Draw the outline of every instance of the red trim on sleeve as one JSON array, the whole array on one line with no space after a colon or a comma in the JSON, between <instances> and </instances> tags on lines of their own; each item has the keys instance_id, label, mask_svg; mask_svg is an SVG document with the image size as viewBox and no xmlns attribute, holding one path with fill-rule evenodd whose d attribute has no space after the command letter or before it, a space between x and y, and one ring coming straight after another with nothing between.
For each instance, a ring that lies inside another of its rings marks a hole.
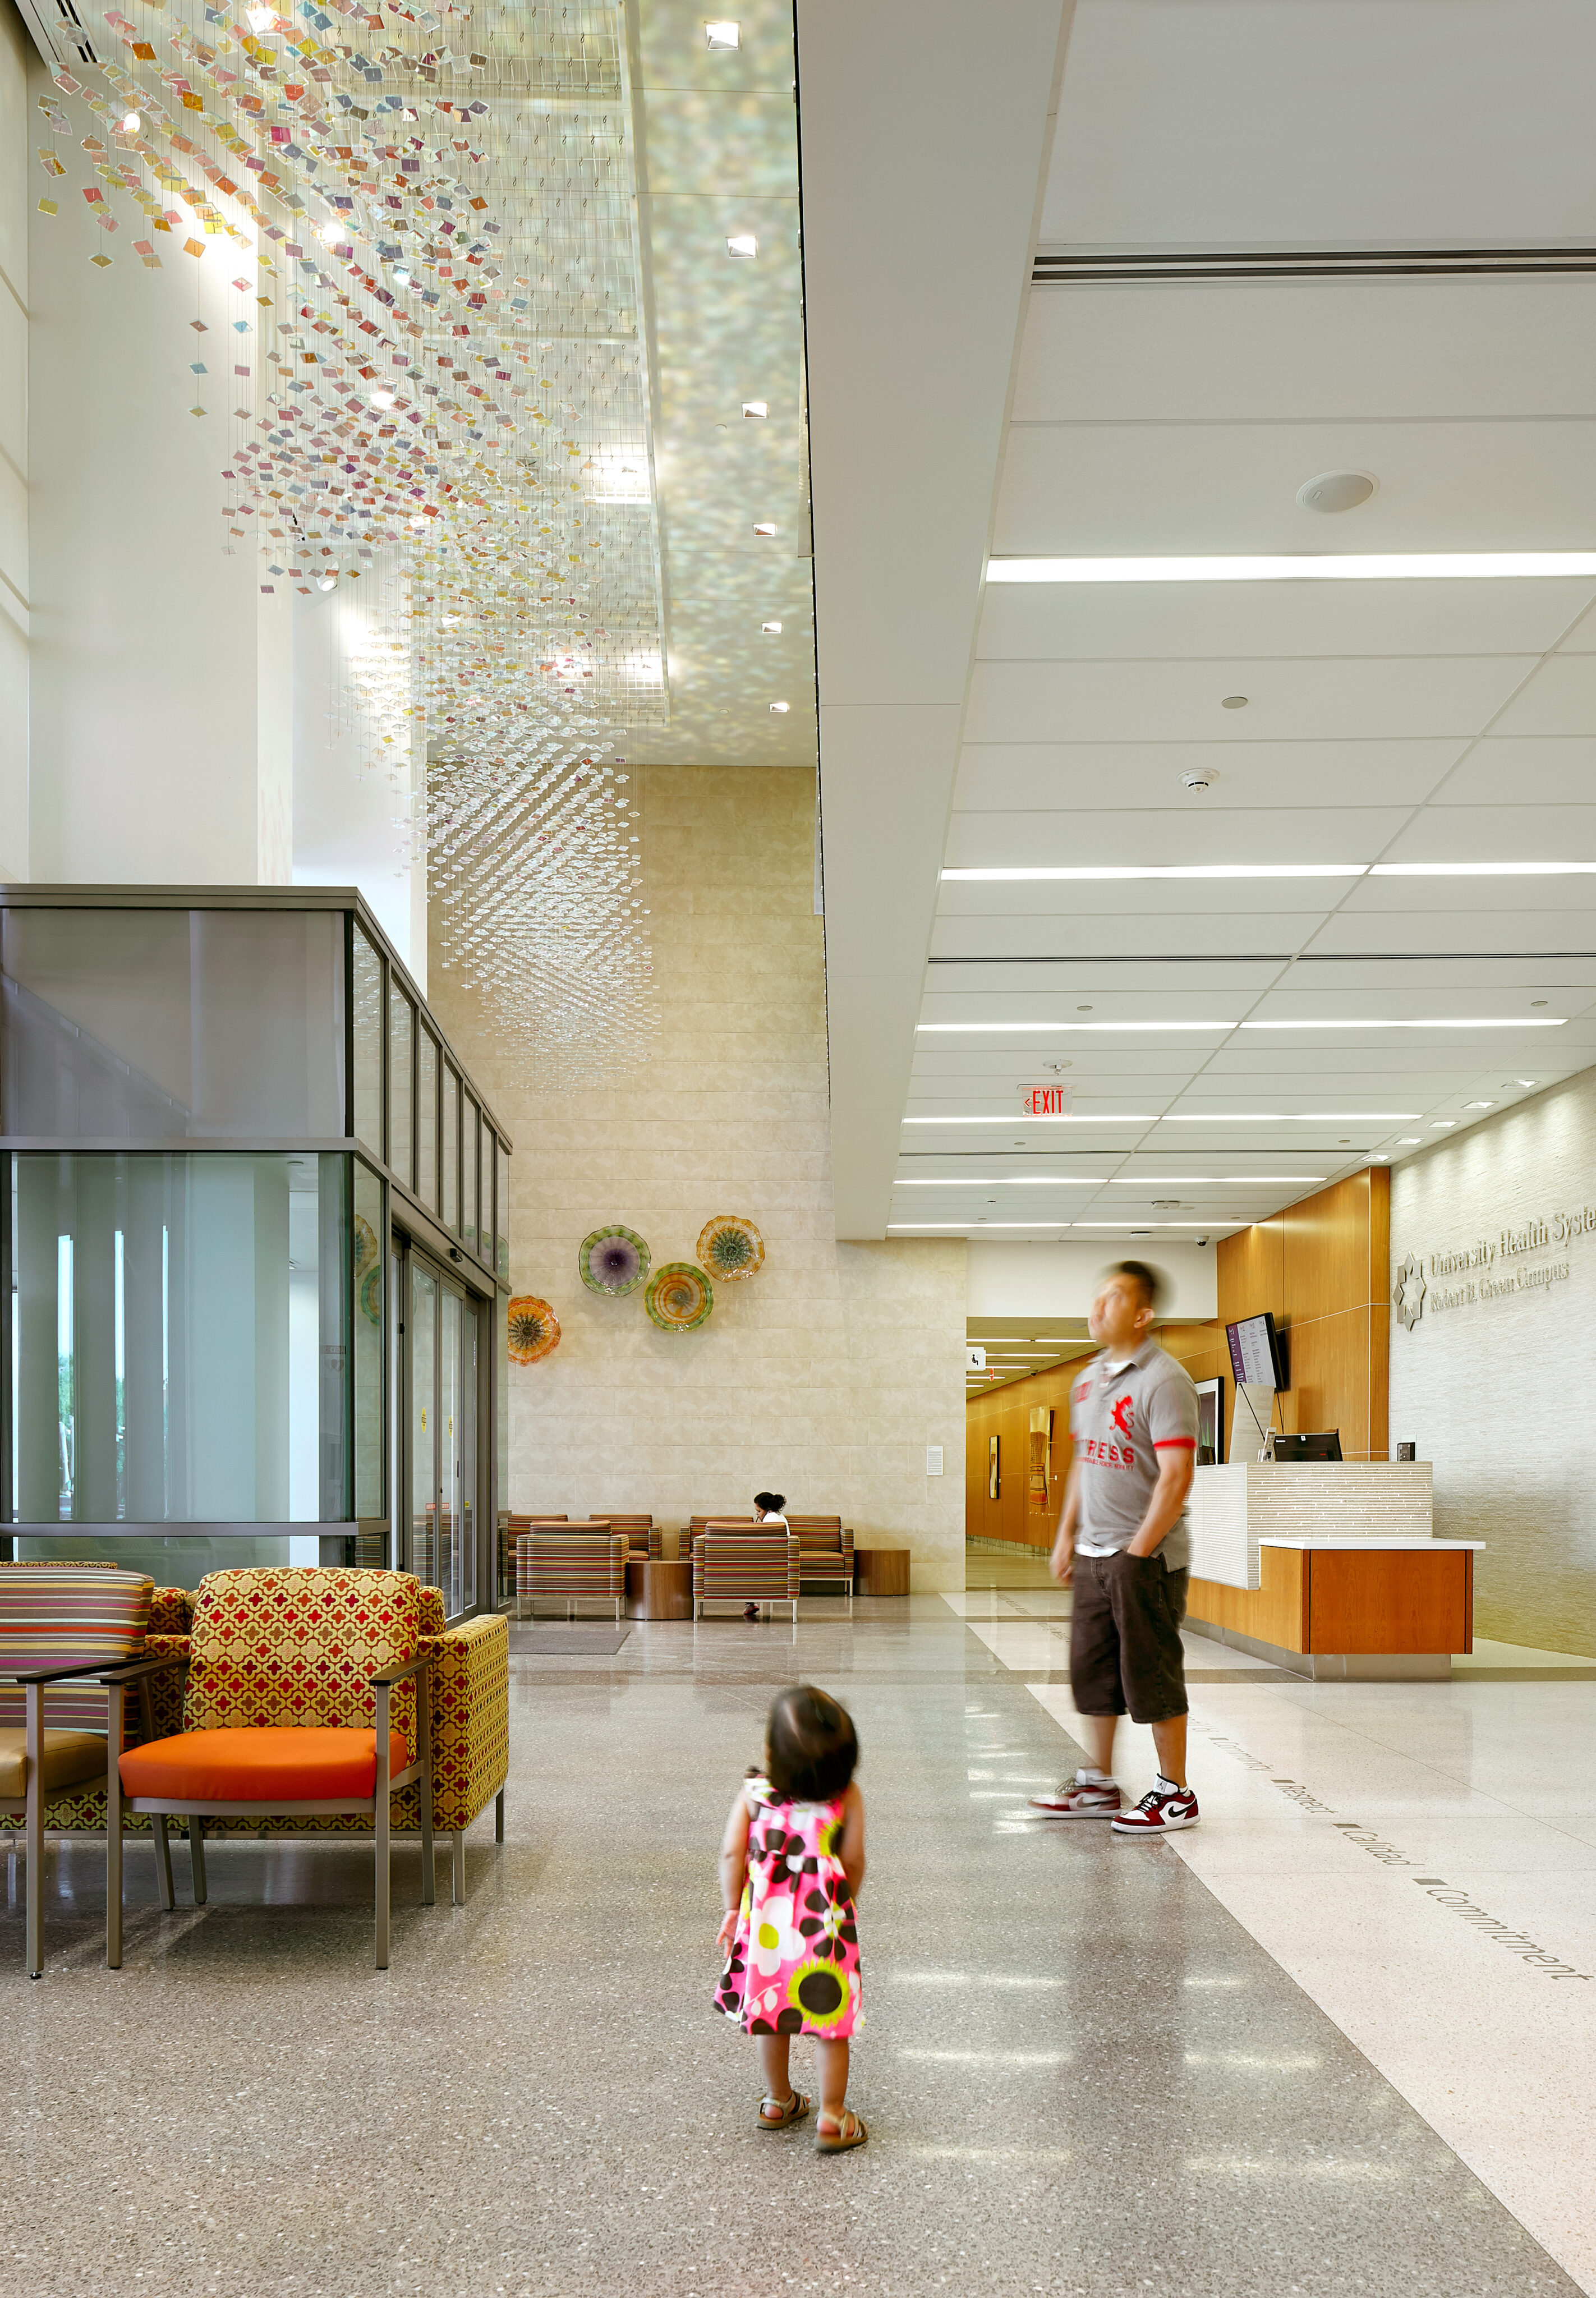
<instances>
[{"instance_id":1,"label":"red trim on sleeve","mask_svg":"<svg viewBox=\"0 0 1596 2298\"><path fill-rule=\"evenodd\" d=\"M1195 1450L1197 1440L1194 1437L1180 1437L1154 1441L1154 1449L1179 1448Z\"/></svg>"}]
</instances>

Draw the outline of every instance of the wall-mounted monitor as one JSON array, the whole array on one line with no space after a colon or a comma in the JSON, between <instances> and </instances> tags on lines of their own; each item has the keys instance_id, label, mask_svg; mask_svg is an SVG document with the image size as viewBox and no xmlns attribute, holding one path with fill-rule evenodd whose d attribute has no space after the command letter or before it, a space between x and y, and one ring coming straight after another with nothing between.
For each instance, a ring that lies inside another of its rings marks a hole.
<instances>
[{"instance_id":1,"label":"wall-mounted monitor","mask_svg":"<svg viewBox=\"0 0 1596 2298\"><path fill-rule=\"evenodd\" d=\"M1226 1329L1234 1376L1237 1384L1266 1387L1278 1392L1286 1387L1273 1313L1266 1312L1227 1325Z\"/></svg>"}]
</instances>

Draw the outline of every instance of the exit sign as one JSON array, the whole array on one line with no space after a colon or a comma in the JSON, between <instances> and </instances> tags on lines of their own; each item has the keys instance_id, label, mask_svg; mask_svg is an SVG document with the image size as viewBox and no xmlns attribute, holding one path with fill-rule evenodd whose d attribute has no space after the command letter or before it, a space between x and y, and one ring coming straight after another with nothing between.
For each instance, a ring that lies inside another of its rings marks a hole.
<instances>
[{"instance_id":1,"label":"exit sign","mask_svg":"<svg viewBox=\"0 0 1596 2298\"><path fill-rule=\"evenodd\" d=\"M1071 1113L1072 1088L1066 1085L1052 1085L1021 1086L1021 1104L1023 1112L1035 1117L1067 1115Z\"/></svg>"}]
</instances>

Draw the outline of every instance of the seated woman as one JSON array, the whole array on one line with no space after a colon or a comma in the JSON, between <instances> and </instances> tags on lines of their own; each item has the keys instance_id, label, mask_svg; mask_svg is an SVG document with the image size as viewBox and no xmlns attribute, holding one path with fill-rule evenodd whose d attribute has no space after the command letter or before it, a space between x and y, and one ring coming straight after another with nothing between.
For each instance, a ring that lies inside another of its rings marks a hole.
<instances>
[{"instance_id":1,"label":"seated woman","mask_svg":"<svg viewBox=\"0 0 1596 2298\"><path fill-rule=\"evenodd\" d=\"M757 1493L753 1498L756 1515L756 1529L785 1535L790 1529L784 1514L785 1496L766 1491ZM756 1622L759 1616L758 1606L751 1602L745 1606L744 1618Z\"/></svg>"}]
</instances>

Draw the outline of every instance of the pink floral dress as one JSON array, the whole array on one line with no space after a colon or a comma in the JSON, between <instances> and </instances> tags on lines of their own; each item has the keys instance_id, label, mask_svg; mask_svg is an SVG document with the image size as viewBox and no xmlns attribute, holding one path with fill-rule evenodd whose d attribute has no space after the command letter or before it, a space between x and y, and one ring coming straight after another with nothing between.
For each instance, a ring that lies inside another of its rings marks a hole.
<instances>
[{"instance_id":1,"label":"pink floral dress","mask_svg":"<svg viewBox=\"0 0 1596 2298\"><path fill-rule=\"evenodd\" d=\"M834 2041L851 2036L862 2020L860 1963L853 1899L838 1855L844 1800L806 1804L779 1798L763 1776L748 1780L744 1791L752 1814L743 1892L731 1951L715 1996L715 2007L746 2032L801 2034Z\"/></svg>"}]
</instances>

